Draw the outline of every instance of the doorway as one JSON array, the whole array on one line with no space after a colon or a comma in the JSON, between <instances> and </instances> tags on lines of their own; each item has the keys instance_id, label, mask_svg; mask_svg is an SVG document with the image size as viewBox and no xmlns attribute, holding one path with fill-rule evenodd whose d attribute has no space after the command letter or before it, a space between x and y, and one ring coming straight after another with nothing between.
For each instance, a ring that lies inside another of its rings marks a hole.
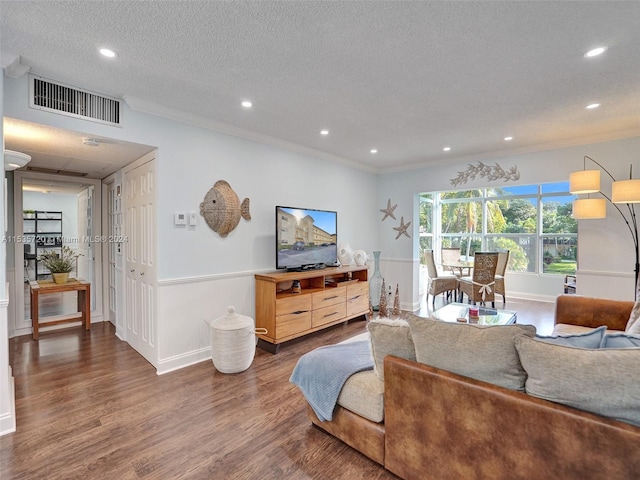
<instances>
[{"instance_id":1,"label":"doorway","mask_svg":"<svg viewBox=\"0 0 640 480\"><path fill-rule=\"evenodd\" d=\"M13 185L13 204L9 212L11 226L7 234L17 239L23 238L23 185L36 181L52 184L57 183L76 186L77 226L77 247L82 249L82 256L77 268L79 275L92 278L92 322L115 321L117 337L131 344L126 327L127 304L124 273L125 257L132 247L128 244L124 179L127 173L145 164L155 165L156 147L54 127L8 117L4 117L5 148L31 155L31 160L25 169L14 171L9 180ZM9 323L9 336L31 335L30 317L25 314L24 263L25 248L21 241L7 245L7 278L10 282ZM143 345L139 350L153 365L157 364L155 311L152 307L156 280L155 261L149 264L143 262L135 292L145 294L136 298L145 318L141 325ZM153 215L154 222L141 232L140 240L153 245L141 247L144 254L155 252L155 213L153 206L154 191L150 191L151 201L137 206L136 212ZM155 168L151 166L151 171L137 175L142 180L147 179L152 188L155 184ZM100 239L82 243L83 238Z\"/></svg>"},{"instance_id":2,"label":"doorway","mask_svg":"<svg viewBox=\"0 0 640 480\"><path fill-rule=\"evenodd\" d=\"M38 255L67 245L82 255L79 259L74 275L91 282L91 316L94 321L102 321L102 250L94 246L94 239L101 234L94 225L101 225L100 209L95 207L101 204L101 180L19 171L14 173L14 237L21 240L14 243L15 268L14 277L15 310L13 336L28 334L32 331L29 298L29 281L49 279L49 273L37 261ZM63 318L76 310L77 303L75 291L51 296L46 307L47 313Z\"/></svg>"},{"instance_id":3,"label":"doorway","mask_svg":"<svg viewBox=\"0 0 640 480\"><path fill-rule=\"evenodd\" d=\"M123 280L123 245L126 239L123 233L122 192L122 172L120 171L104 179L102 185L103 193L102 197L105 201L103 202L102 211L103 224L102 231L106 232L110 241L103 245L103 255L106 272L104 290L105 308L105 320L113 324L116 329L116 335L122 340L126 340L126 333L124 329L124 316L122 307L124 303Z\"/></svg>"}]
</instances>

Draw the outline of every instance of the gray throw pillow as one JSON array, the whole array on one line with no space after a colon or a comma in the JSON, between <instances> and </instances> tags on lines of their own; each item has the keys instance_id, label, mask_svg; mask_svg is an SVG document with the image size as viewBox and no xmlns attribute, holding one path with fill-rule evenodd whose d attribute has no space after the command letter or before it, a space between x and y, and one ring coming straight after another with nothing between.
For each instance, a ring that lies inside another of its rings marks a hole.
<instances>
[{"instance_id":1,"label":"gray throw pillow","mask_svg":"<svg viewBox=\"0 0 640 480\"><path fill-rule=\"evenodd\" d=\"M374 362L374 370L377 376L380 380L384 380L384 358L388 355L392 355L414 361L416 360L414 344L411 336L411 332L408 323L403 320L383 319L370 320L367 328L370 334L371 346Z\"/></svg>"},{"instance_id":2,"label":"gray throw pillow","mask_svg":"<svg viewBox=\"0 0 640 480\"><path fill-rule=\"evenodd\" d=\"M513 343L516 336L523 334L533 337L536 331L533 325L484 326L451 323L409 315L406 318L409 323L416 351L417 361L431 366L514 390L524 391L526 375L521 365Z\"/></svg>"},{"instance_id":3,"label":"gray throw pillow","mask_svg":"<svg viewBox=\"0 0 640 480\"><path fill-rule=\"evenodd\" d=\"M640 348L614 349L583 349L551 344L535 340L522 335L515 338L515 346L527 375L526 392L530 395L640 426L640 382L635 381L640 375Z\"/></svg>"},{"instance_id":4,"label":"gray throw pillow","mask_svg":"<svg viewBox=\"0 0 640 480\"><path fill-rule=\"evenodd\" d=\"M630 314L629 320L625 328L625 333L630 334L640 334L640 300L637 300Z\"/></svg>"},{"instance_id":5,"label":"gray throw pillow","mask_svg":"<svg viewBox=\"0 0 640 480\"><path fill-rule=\"evenodd\" d=\"M640 347L640 335L630 335L623 333L611 333L604 336L600 348L627 348Z\"/></svg>"},{"instance_id":6,"label":"gray throw pillow","mask_svg":"<svg viewBox=\"0 0 640 480\"><path fill-rule=\"evenodd\" d=\"M583 348L600 348L604 336L607 328L606 326L602 326L585 333L577 334L565 334L550 336L541 336L537 335L534 337L538 340L554 344Z\"/></svg>"}]
</instances>

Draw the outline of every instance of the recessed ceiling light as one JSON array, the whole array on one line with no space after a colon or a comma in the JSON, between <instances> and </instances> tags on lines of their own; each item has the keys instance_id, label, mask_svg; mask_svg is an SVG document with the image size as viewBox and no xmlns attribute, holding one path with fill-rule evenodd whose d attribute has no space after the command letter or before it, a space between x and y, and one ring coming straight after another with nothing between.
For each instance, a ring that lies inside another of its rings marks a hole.
<instances>
[{"instance_id":1,"label":"recessed ceiling light","mask_svg":"<svg viewBox=\"0 0 640 480\"><path fill-rule=\"evenodd\" d=\"M587 51L584 55L584 57L587 58L594 57L600 55L606 51L608 47L598 47Z\"/></svg>"},{"instance_id":2,"label":"recessed ceiling light","mask_svg":"<svg viewBox=\"0 0 640 480\"><path fill-rule=\"evenodd\" d=\"M99 51L102 55L109 58L113 58L118 56L117 52L116 52L113 50L106 48L101 48Z\"/></svg>"},{"instance_id":3,"label":"recessed ceiling light","mask_svg":"<svg viewBox=\"0 0 640 480\"><path fill-rule=\"evenodd\" d=\"M511 136L508 136L504 137L505 142L506 141L510 141L513 140L513 137Z\"/></svg>"},{"instance_id":4,"label":"recessed ceiling light","mask_svg":"<svg viewBox=\"0 0 640 480\"><path fill-rule=\"evenodd\" d=\"M329 131L327 130L321 130L320 133L322 135L328 135L329 133Z\"/></svg>"},{"instance_id":5,"label":"recessed ceiling light","mask_svg":"<svg viewBox=\"0 0 640 480\"><path fill-rule=\"evenodd\" d=\"M371 148L370 153L375 154L379 151L376 149L372 149Z\"/></svg>"},{"instance_id":6,"label":"recessed ceiling light","mask_svg":"<svg viewBox=\"0 0 640 480\"><path fill-rule=\"evenodd\" d=\"M600 103L593 103L588 105L584 108L589 109L595 109L599 107L600 105Z\"/></svg>"},{"instance_id":7,"label":"recessed ceiling light","mask_svg":"<svg viewBox=\"0 0 640 480\"><path fill-rule=\"evenodd\" d=\"M252 102L250 101L245 101L247 100L243 101L242 100L241 106L245 108L249 108L252 107Z\"/></svg>"},{"instance_id":8,"label":"recessed ceiling light","mask_svg":"<svg viewBox=\"0 0 640 480\"><path fill-rule=\"evenodd\" d=\"M444 146L443 151L447 152L451 150L451 147L445 147Z\"/></svg>"}]
</instances>

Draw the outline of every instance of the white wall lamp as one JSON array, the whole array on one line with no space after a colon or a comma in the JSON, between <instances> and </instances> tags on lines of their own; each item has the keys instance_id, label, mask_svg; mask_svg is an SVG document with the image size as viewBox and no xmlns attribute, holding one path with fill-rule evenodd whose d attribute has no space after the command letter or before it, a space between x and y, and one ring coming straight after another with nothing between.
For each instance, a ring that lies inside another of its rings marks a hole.
<instances>
[{"instance_id":1,"label":"white wall lamp","mask_svg":"<svg viewBox=\"0 0 640 480\"><path fill-rule=\"evenodd\" d=\"M631 234L635 249L635 296L637 300L640 287L638 280L640 267L639 263L640 253L638 238L638 226L634 207L634 203L640 203L640 179L632 179L632 166L630 166L629 180L617 181L605 167L590 157L584 155L584 170L571 173L569 178L570 188L570 193L578 195L583 194L600 193L604 198L594 198L578 199L574 201L572 217L577 220L590 219L601 219L606 217L606 199L613 205L623 218L628 227ZM600 190L600 170L586 170L586 162L587 158L599 166L612 180L612 196L608 196ZM627 214L617 205L626 204Z\"/></svg>"},{"instance_id":2,"label":"white wall lamp","mask_svg":"<svg viewBox=\"0 0 640 480\"><path fill-rule=\"evenodd\" d=\"M4 167L5 171L11 171L25 166L31 160L31 156L23 153L10 150L4 150Z\"/></svg>"}]
</instances>

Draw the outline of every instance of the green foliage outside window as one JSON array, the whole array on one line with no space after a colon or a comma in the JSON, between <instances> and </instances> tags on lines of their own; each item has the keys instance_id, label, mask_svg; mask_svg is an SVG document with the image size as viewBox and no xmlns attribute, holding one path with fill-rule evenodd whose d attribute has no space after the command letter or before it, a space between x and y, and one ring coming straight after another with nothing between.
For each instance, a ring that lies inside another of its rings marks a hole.
<instances>
[{"instance_id":1,"label":"green foliage outside window","mask_svg":"<svg viewBox=\"0 0 640 480\"><path fill-rule=\"evenodd\" d=\"M504 215L506 222L504 233L536 233L537 225L536 226L537 211L536 206L528 200L522 199L515 199L508 201L506 209L504 211Z\"/></svg>"},{"instance_id":2,"label":"green foliage outside window","mask_svg":"<svg viewBox=\"0 0 640 480\"><path fill-rule=\"evenodd\" d=\"M462 255L471 257L477 251L485 250L500 251L510 250L510 260L508 269L512 271L554 273L575 273L577 253L577 222L571 217L573 197L567 193L569 184L562 183L537 186L511 187L450 192L421 194L420 211L420 251L433 248L434 244L440 247L460 247ZM435 226L433 223L434 202L438 202L440 215ZM539 231L539 202L541 202L541 231ZM433 236L438 237L436 243Z\"/></svg>"},{"instance_id":3,"label":"green foliage outside window","mask_svg":"<svg viewBox=\"0 0 640 480\"><path fill-rule=\"evenodd\" d=\"M523 248L518 245L514 240L503 237L494 239L492 243L493 244L492 251L509 251L509 263L507 267L509 271L525 272L528 271L529 264L529 260Z\"/></svg>"}]
</instances>

